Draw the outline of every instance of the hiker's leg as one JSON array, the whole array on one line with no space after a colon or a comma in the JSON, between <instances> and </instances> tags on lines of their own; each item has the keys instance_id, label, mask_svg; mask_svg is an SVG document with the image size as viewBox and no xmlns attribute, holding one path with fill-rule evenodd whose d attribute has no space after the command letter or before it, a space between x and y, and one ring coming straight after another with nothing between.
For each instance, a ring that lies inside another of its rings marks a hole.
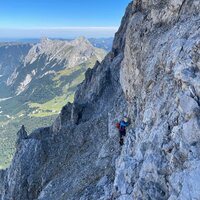
<instances>
[{"instance_id":1,"label":"hiker's leg","mask_svg":"<svg viewBox=\"0 0 200 200\"><path fill-rule=\"evenodd\" d=\"M122 139L121 137L119 143L121 147L124 143L123 137Z\"/></svg>"},{"instance_id":2,"label":"hiker's leg","mask_svg":"<svg viewBox=\"0 0 200 200\"><path fill-rule=\"evenodd\" d=\"M119 142L122 147L123 144L123 133L124 132L120 131L119 130L120 136Z\"/></svg>"},{"instance_id":3,"label":"hiker's leg","mask_svg":"<svg viewBox=\"0 0 200 200\"><path fill-rule=\"evenodd\" d=\"M126 129L124 129L123 134L123 136L126 136Z\"/></svg>"}]
</instances>

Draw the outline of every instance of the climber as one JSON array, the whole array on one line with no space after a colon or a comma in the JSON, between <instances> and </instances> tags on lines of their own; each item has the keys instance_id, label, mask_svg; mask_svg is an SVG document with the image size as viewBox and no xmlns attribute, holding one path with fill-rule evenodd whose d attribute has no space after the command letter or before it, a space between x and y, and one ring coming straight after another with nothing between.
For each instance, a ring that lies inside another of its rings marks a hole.
<instances>
[{"instance_id":1,"label":"climber","mask_svg":"<svg viewBox=\"0 0 200 200\"><path fill-rule=\"evenodd\" d=\"M123 117L125 118L119 122L116 123L116 128L118 128L119 132L120 138L119 142L121 146L124 144L124 139L123 138L126 134L126 128L129 124L129 121L127 117Z\"/></svg>"}]
</instances>

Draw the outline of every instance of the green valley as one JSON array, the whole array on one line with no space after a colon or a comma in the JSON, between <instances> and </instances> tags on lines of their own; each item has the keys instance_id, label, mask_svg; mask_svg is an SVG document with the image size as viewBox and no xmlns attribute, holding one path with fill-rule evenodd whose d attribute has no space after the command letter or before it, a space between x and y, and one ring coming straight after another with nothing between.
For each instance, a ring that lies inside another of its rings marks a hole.
<instances>
[{"instance_id":1,"label":"green valley","mask_svg":"<svg viewBox=\"0 0 200 200\"><path fill-rule=\"evenodd\" d=\"M1 91L5 90L7 93L2 92L0 102L0 169L8 167L15 151L15 144L17 132L20 128L24 124L29 134L35 129L51 125L58 115L62 107L69 102L73 102L75 92L77 87L84 79L86 70L93 67L98 59L100 62L106 54L104 50L93 47L87 39L82 37L70 42L58 41L52 41L48 39L44 39L39 43L33 46L25 57L21 65L13 70L10 77L7 78L7 82L3 79L0 89ZM2 95L6 93L5 97L11 97L6 99Z\"/></svg>"}]
</instances>

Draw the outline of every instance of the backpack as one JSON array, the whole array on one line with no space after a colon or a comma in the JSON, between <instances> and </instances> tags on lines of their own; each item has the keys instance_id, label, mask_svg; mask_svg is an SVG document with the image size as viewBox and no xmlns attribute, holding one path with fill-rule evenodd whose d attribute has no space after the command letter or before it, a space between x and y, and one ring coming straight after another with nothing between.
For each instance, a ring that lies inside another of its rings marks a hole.
<instances>
[{"instance_id":1,"label":"backpack","mask_svg":"<svg viewBox=\"0 0 200 200\"><path fill-rule=\"evenodd\" d=\"M118 121L116 124L116 128L119 129L120 129L120 123Z\"/></svg>"}]
</instances>

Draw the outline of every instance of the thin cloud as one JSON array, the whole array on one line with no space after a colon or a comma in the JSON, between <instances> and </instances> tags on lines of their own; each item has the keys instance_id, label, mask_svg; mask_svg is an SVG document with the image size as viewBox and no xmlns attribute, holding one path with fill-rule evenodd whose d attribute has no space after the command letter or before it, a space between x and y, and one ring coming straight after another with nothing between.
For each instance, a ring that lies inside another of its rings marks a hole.
<instances>
[{"instance_id":1,"label":"thin cloud","mask_svg":"<svg viewBox=\"0 0 200 200\"><path fill-rule=\"evenodd\" d=\"M117 27L37 27L33 28L29 28L32 29L44 29L49 30L53 29L62 30L116 30L119 28Z\"/></svg>"},{"instance_id":2,"label":"thin cloud","mask_svg":"<svg viewBox=\"0 0 200 200\"><path fill-rule=\"evenodd\" d=\"M0 31L0 37L18 37L22 38L35 37L61 37L68 38L77 37L81 35L83 35L87 37L110 37L114 36L115 32L117 31L118 27L36 27L32 28L4 28L6 29L1 28Z\"/></svg>"}]
</instances>

